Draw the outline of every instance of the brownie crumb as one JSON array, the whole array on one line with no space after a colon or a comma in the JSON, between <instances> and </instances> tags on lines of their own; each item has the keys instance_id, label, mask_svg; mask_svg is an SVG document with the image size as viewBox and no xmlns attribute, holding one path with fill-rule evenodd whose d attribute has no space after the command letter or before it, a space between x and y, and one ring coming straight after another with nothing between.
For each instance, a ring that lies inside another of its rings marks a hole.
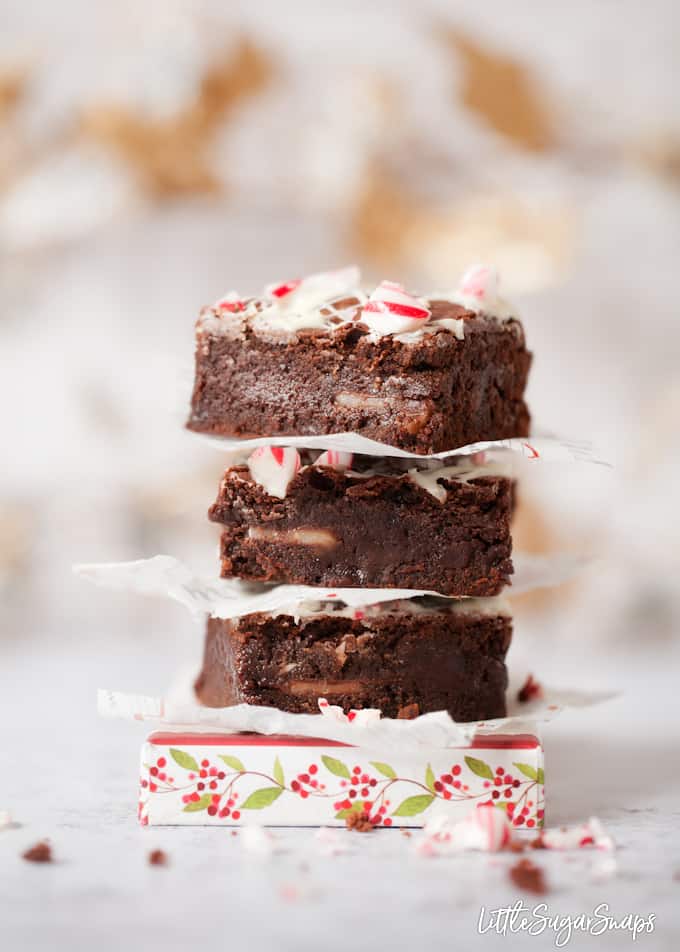
<instances>
[{"instance_id":1,"label":"brownie crumb","mask_svg":"<svg viewBox=\"0 0 680 952\"><path fill-rule=\"evenodd\" d=\"M419 705L416 703L412 703L404 706L399 709L397 715L397 719L413 719L419 716L420 712Z\"/></svg>"},{"instance_id":2,"label":"brownie crumb","mask_svg":"<svg viewBox=\"0 0 680 952\"><path fill-rule=\"evenodd\" d=\"M532 840L530 844L531 848L536 849L547 849L542 832L536 838Z\"/></svg>"},{"instance_id":3,"label":"brownie crumb","mask_svg":"<svg viewBox=\"0 0 680 952\"><path fill-rule=\"evenodd\" d=\"M409 838L413 835L412 834L410 831L406 830L402 830L402 836Z\"/></svg>"},{"instance_id":4,"label":"brownie crumb","mask_svg":"<svg viewBox=\"0 0 680 952\"><path fill-rule=\"evenodd\" d=\"M164 866L168 865L168 856L163 850L155 849L149 853L148 860L149 864L153 866Z\"/></svg>"},{"instance_id":5,"label":"brownie crumb","mask_svg":"<svg viewBox=\"0 0 680 952\"><path fill-rule=\"evenodd\" d=\"M526 857L518 861L514 866L510 868L509 874L512 881L518 888L537 895L543 895L547 893L548 889L543 870Z\"/></svg>"},{"instance_id":6,"label":"brownie crumb","mask_svg":"<svg viewBox=\"0 0 680 952\"><path fill-rule=\"evenodd\" d=\"M25 860L38 863L47 863L53 861L52 850L48 841L44 840L39 842L32 847L25 851L22 855Z\"/></svg>"},{"instance_id":7,"label":"brownie crumb","mask_svg":"<svg viewBox=\"0 0 680 952\"><path fill-rule=\"evenodd\" d=\"M347 829L363 833L372 831L375 825L367 813L363 812L352 812L346 819L345 821Z\"/></svg>"},{"instance_id":8,"label":"brownie crumb","mask_svg":"<svg viewBox=\"0 0 680 952\"><path fill-rule=\"evenodd\" d=\"M530 847L530 844L523 840L513 839L508 845L507 849L512 852L519 853L523 852Z\"/></svg>"},{"instance_id":9,"label":"brownie crumb","mask_svg":"<svg viewBox=\"0 0 680 952\"><path fill-rule=\"evenodd\" d=\"M524 684L518 693L517 697L519 702L524 703L543 698L543 689L540 683L534 679L532 674L529 674Z\"/></svg>"}]
</instances>

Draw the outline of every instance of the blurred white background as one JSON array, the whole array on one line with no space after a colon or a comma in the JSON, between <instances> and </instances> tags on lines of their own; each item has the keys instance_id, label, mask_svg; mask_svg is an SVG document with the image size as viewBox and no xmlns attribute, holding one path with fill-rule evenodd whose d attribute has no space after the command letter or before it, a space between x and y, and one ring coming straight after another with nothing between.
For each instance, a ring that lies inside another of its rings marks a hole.
<instances>
[{"instance_id":1,"label":"blurred white background","mask_svg":"<svg viewBox=\"0 0 680 952\"><path fill-rule=\"evenodd\" d=\"M119 688L162 691L177 664L200 651L199 628L172 606L92 590L70 577L71 562L138 558L165 551L187 559L199 570L217 571L216 534L204 518L222 471L220 456L182 430L192 372L193 322L199 308L232 287L254 293L265 283L357 260L368 281L393 277L421 290L453 286L466 264L481 259L500 266L506 293L519 304L535 359L529 396L537 429L592 440L616 468L559 471L523 497L517 546L540 552L571 548L599 554L601 565L564 591L520 600L517 651L549 637L565 658L614 640L652 658L678 634L680 333L677 280L680 245L680 108L678 6L671 0L552 3L455 2L190 2L46 3L1 3L0 72L0 394L3 464L0 468L0 591L5 610L0 637L5 660L68 647L78 655L107 654Z\"/></svg>"}]
</instances>

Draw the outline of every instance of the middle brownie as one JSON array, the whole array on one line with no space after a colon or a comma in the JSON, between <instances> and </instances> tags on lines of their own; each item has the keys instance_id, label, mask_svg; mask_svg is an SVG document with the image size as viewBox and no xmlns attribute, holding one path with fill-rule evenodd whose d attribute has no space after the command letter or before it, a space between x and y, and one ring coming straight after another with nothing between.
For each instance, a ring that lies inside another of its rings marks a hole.
<instances>
[{"instance_id":1,"label":"middle brownie","mask_svg":"<svg viewBox=\"0 0 680 952\"><path fill-rule=\"evenodd\" d=\"M273 495L255 480L248 465L233 466L225 472L217 500L208 513L212 520L225 526L221 539L221 576L261 581L332 587L391 587L424 589L452 596L494 596L502 590L512 573L510 524L514 484L501 467L472 465L469 457L440 461L420 461L353 456L350 469L319 464L313 453L305 453L284 494Z\"/></svg>"}]
</instances>

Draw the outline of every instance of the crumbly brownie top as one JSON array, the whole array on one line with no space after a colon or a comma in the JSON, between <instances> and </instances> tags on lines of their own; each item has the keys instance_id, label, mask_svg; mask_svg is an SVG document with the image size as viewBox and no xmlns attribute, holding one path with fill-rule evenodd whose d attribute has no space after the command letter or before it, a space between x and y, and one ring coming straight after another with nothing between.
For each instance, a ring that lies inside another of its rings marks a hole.
<instances>
[{"instance_id":1,"label":"crumbly brownie top","mask_svg":"<svg viewBox=\"0 0 680 952\"><path fill-rule=\"evenodd\" d=\"M442 481L453 480L464 482L486 477L512 478L514 471L513 459L509 457L497 460L491 459L483 452L466 456L454 455L440 459L419 460L368 456L332 450L323 451L305 450L299 451L293 447L267 447L258 447L248 458L245 466L233 467L225 473L225 479L252 479L269 495L284 499L295 476L308 467L326 467L342 471L349 480L363 480L378 476L410 480L442 503L447 499L447 489Z\"/></svg>"},{"instance_id":2,"label":"crumbly brownie top","mask_svg":"<svg viewBox=\"0 0 680 952\"><path fill-rule=\"evenodd\" d=\"M376 341L387 335L404 344L416 343L427 335L446 333L461 341L465 336L466 324L480 315L500 323L509 321L515 316L512 309L498 294L498 276L493 269L478 264L467 271L454 291L433 293L425 297L413 295L394 282L384 281L368 295L360 289L360 272L356 266L325 272L277 285L269 285L259 297L245 298L232 291L201 312L198 322L199 334L244 339L251 335L283 344L302 333L332 338L340 334L346 342L348 330L356 330L357 336Z\"/></svg>"}]
</instances>

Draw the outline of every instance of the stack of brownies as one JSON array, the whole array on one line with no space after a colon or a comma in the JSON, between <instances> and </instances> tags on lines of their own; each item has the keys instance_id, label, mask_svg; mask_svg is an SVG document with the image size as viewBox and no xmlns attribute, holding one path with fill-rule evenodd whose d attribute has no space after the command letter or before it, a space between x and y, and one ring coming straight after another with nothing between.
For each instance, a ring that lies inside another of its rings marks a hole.
<instances>
[{"instance_id":1,"label":"stack of brownies","mask_svg":"<svg viewBox=\"0 0 680 952\"><path fill-rule=\"evenodd\" d=\"M505 716L506 660L513 624L500 594L512 575L510 526L515 488L508 466L468 447L472 444L528 435L530 417L523 396L531 360L521 324L498 294L495 272L480 266L470 269L455 291L417 298L395 283L384 282L368 295L359 290L359 271L349 268L270 287L258 298L243 299L233 292L202 312L197 323L196 375L189 428L202 433L267 441L226 471L209 518L221 526L221 576L270 585L288 583L319 587L319 600L293 604L289 609L208 622L202 671L196 683L197 697L206 706L221 707L243 702L294 712L317 713L319 697L347 709L380 708L384 716L406 718L445 709L459 722ZM415 589L433 593L350 609L332 589L351 588ZM346 452L347 442L327 440L323 450L286 445L285 437L316 437L350 432L384 445L385 456Z\"/></svg>"}]
</instances>

